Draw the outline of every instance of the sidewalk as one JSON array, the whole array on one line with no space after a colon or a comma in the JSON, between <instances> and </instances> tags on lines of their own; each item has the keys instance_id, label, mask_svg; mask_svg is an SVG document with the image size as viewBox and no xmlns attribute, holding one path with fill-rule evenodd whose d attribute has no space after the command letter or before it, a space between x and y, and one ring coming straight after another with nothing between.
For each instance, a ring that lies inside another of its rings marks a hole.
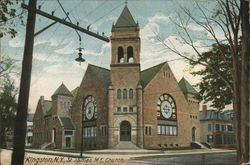
<instances>
[{"instance_id":1,"label":"sidewalk","mask_svg":"<svg viewBox=\"0 0 250 165\"><path fill-rule=\"evenodd\" d=\"M49 150L27 149L25 155L25 164L30 165L45 165L49 164L58 165L62 164L77 165L89 165L89 164L93 165L97 164L102 165L112 165L119 164L126 165L124 164L133 165L145 165L149 163L145 162L135 161L135 158L143 158L168 156L173 157L171 156L196 155L206 153L206 154L227 153L231 153L236 152L232 150L212 149L204 149L182 150L168 151L146 150L115 150L111 149L101 150L97 150L87 151L83 152L83 158L79 158L80 154L79 152L54 151ZM10 165L11 159L11 155L12 151L3 149L1 153L1 165Z\"/></svg>"}]
</instances>

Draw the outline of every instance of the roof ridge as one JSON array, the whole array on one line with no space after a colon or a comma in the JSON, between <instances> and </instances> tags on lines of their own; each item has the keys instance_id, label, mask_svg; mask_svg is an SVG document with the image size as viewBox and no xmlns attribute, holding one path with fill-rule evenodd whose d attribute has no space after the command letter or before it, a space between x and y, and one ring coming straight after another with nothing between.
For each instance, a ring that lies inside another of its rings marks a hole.
<instances>
[{"instance_id":1,"label":"roof ridge","mask_svg":"<svg viewBox=\"0 0 250 165\"><path fill-rule=\"evenodd\" d=\"M102 69L104 69L108 71L111 71L109 69L102 67L92 64L89 63L88 65Z\"/></svg>"},{"instance_id":2,"label":"roof ridge","mask_svg":"<svg viewBox=\"0 0 250 165\"><path fill-rule=\"evenodd\" d=\"M166 63L168 62L166 61L164 62L163 62L154 66L148 68L140 72L143 72L153 68L157 67Z\"/></svg>"}]
</instances>

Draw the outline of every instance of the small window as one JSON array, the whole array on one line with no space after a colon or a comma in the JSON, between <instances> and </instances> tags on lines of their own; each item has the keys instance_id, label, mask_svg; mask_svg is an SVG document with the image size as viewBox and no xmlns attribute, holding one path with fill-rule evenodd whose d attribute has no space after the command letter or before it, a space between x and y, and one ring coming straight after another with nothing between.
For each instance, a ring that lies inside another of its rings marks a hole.
<instances>
[{"instance_id":1,"label":"small window","mask_svg":"<svg viewBox=\"0 0 250 165\"><path fill-rule=\"evenodd\" d=\"M129 89L129 99L133 99L133 89Z\"/></svg>"},{"instance_id":2,"label":"small window","mask_svg":"<svg viewBox=\"0 0 250 165\"><path fill-rule=\"evenodd\" d=\"M101 126L101 136L107 136L107 127L108 126L105 125Z\"/></svg>"},{"instance_id":3,"label":"small window","mask_svg":"<svg viewBox=\"0 0 250 165\"><path fill-rule=\"evenodd\" d=\"M118 55L117 62L120 63L124 62L124 52L122 47L118 47Z\"/></svg>"},{"instance_id":4,"label":"small window","mask_svg":"<svg viewBox=\"0 0 250 165\"><path fill-rule=\"evenodd\" d=\"M117 89L117 99L121 99L121 90L119 89Z\"/></svg>"},{"instance_id":5,"label":"small window","mask_svg":"<svg viewBox=\"0 0 250 165\"><path fill-rule=\"evenodd\" d=\"M208 124L208 130L209 132L212 131L212 125L210 124Z\"/></svg>"},{"instance_id":6,"label":"small window","mask_svg":"<svg viewBox=\"0 0 250 165\"><path fill-rule=\"evenodd\" d=\"M220 131L220 125L218 124L216 124L216 131Z\"/></svg>"},{"instance_id":7,"label":"small window","mask_svg":"<svg viewBox=\"0 0 250 165\"><path fill-rule=\"evenodd\" d=\"M117 112L121 112L121 107L117 107Z\"/></svg>"},{"instance_id":8,"label":"small window","mask_svg":"<svg viewBox=\"0 0 250 165\"><path fill-rule=\"evenodd\" d=\"M127 107L123 107L123 112L127 112L128 111Z\"/></svg>"},{"instance_id":9,"label":"small window","mask_svg":"<svg viewBox=\"0 0 250 165\"><path fill-rule=\"evenodd\" d=\"M123 89L123 99L127 99L127 89Z\"/></svg>"},{"instance_id":10,"label":"small window","mask_svg":"<svg viewBox=\"0 0 250 165\"><path fill-rule=\"evenodd\" d=\"M129 107L129 112L133 112L133 107Z\"/></svg>"},{"instance_id":11,"label":"small window","mask_svg":"<svg viewBox=\"0 0 250 165\"><path fill-rule=\"evenodd\" d=\"M150 136L151 136L151 126L145 126L145 135Z\"/></svg>"},{"instance_id":12,"label":"small window","mask_svg":"<svg viewBox=\"0 0 250 165\"><path fill-rule=\"evenodd\" d=\"M127 49L127 62L129 63L133 63L134 62L133 55L133 47L129 46Z\"/></svg>"}]
</instances>

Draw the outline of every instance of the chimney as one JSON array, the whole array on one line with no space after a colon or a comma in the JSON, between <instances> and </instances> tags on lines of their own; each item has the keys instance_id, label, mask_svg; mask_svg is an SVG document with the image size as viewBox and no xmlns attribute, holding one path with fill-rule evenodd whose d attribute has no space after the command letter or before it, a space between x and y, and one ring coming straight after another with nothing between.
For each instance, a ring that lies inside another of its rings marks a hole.
<instances>
[{"instance_id":1,"label":"chimney","mask_svg":"<svg viewBox=\"0 0 250 165\"><path fill-rule=\"evenodd\" d=\"M206 119L207 113L207 105L202 105L202 119Z\"/></svg>"}]
</instances>

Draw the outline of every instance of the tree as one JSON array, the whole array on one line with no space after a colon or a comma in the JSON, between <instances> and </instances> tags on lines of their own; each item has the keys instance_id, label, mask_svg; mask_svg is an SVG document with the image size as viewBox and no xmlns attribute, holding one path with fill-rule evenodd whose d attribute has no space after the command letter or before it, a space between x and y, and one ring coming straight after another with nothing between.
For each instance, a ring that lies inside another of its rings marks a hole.
<instances>
[{"instance_id":1,"label":"tree","mask_svg":"<svg viewBox=\"0 0 250 165\"><path fill-rule=\"evenodd\" d=\"M17 17L20 18L21 24L23 24L22 19L21 13L20 15L16 15L16 12L15 3L18 4L20 0L14 0L16 1L10 0L1 0L0 3L0 38L1 38L5 35L10 35L13 39L16 36L17 32L14 27L15 27L16 24L13 18ZM17 24L19 24L18 22Z\"/></svg>"},{"instance_id":2,"label":"tree","mask_svg":"<svg viewBox=\"0 0 250 165\"><path fill-rule=\"evenodd\" d=\"M198 86L200 96L199 99L204 101L204 103L211 102L212 102L211 106L215 108L220 110L224 109L226 105L232 104L233 99L232 92L230 89L222 79L214 72L210 69L206 67L203 67L203 68L197 71L192 71L191 74L201 76L201 81L195 85ZM232 63L232 59L230 55L231 54L229 45L223 44L222 43L219 47L217 44L213 44L211 49L209 51L202 53L202 59L199 60L202 61L208 61L215 66L219 66L219 72L225 76L229 81L231 84L232 82L232 77L230 72L229 71L230 69L226 63L222 58L221 51L225 54L226 59ZM190 65L195 68L196 64L190 61ZM214 88L210 88L207 86L210 86Z\"/></svg>"},{"instance_id":3,"label":"tree","mask_svg":"<svg viewBox=\"0 0 250 165\"><path fill-rule=\"evenodd\" d=\"M158 40L169 50L196 65L201 65L209 69L221 79L231 91L233 98L234 120L234 124L236 135L237 159L238 164L243 164L249 162L249 123L248 125L249 117L249 0L220 0L210 1L206 3L215 3L215 10L211 11L209 8L203 7L195 0L194 1L194 6L198 9L199 13L194 14L194 10L190 10L185 7L181 7L187 19L183 18L179 12L177 18L171 19L174 24L181 30L178 32L181 42L189 46L194 50L195 54L191 55L181 51L177 48L175 46L171 40L165 41L158 36ZM205 42L210 43L212 42L217 44L221 55L221 59L228 65L230 75L230 79L220 71L220 66L215 65L208 60L210 58L203 58L207 54L202 54L195 41L190 31L190 23L196 24L209 34L210 38ZM230 48L230 57L232 61L228 60L226 56L221 49L223 43L228 44ZM219 29L224 38L222 40L215 31ZM239 40L242 36L242 47L240 51L239 47ZM209 89L214 87L208 86Z\"/></svg>"},{"instance_id":4,"label":"tree","mask_svg":"<svg viewBox=\"0 0 250 165\"><path fill-rule=\"evenodd\" d=\"M16 73L14 72L13 72L15 60L7 56L0 56L0 80L3 79L4 79L12 73Z\"/></svg>"},{"instance_id":5,"label":"tree","mask_svg":"<svg viewBox=\"0 0 250 165\"><path fill-rule=\"evenodd\" d=\"M10 78L6 78L3 84L1 84L0 89L0 130L1 134L0 139L0 148L4 147L5 145L6 133L5 135L6 129L8 129L13 130L14 126L14 122L16 111L17 104L16 99L17 91L14 85L14 80L13 82Z\"/></svg>"}]
</instances>

